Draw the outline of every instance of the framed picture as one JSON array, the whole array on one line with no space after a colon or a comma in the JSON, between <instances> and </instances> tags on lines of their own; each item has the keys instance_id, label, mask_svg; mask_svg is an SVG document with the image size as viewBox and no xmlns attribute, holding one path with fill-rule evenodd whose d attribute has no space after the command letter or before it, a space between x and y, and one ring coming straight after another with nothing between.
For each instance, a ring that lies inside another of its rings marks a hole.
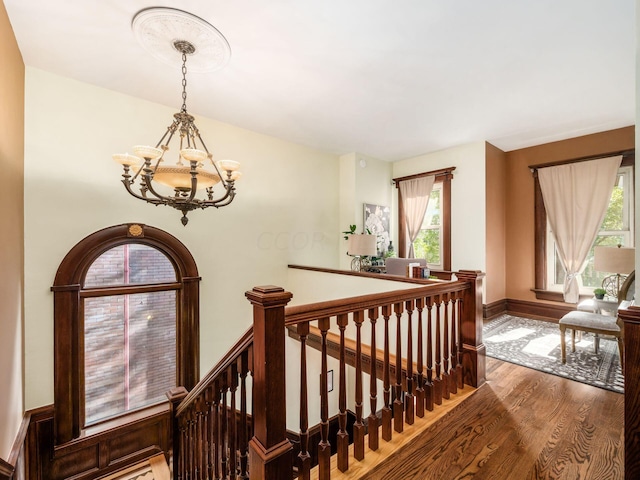
<instances>
[{"instance_id":1,"label":"framed picture","mask_svg":"<svg viewBox=\"0 0 640 480\"><path fill-rule=\"evenodd\" d=\"M390 208L386 206L364 203L364 232L370 231L368 232L377 236L377 250L380 255L384 254L388 249L390 242Z\"/></svg>"}]
</instances>

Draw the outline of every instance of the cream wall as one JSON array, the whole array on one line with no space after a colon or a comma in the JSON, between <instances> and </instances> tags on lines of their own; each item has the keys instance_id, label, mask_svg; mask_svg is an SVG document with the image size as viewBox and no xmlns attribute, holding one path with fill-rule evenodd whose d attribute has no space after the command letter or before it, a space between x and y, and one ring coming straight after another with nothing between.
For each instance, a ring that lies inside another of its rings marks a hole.
<instances>
[{"instance_id":1,"label":"cream wall","mask_svg":"<svg viewBox=\"0 0 640 480\"><path fill-rule=\"evenodd\" d=\"M451 239L452 255L452 270L469 269L486 271L485 253L486 249L485 172L485 142L476 142L396 162L393 165L393 178L401 177L448 167L456 167L451 184L451 205L452 227ZM397 212L397 191L394 187L394 212Z\"/></svg>"},{"instance_id":2,"label":"cream wall","mask_svg":"<svg viewBox=\"0 0 640 480\"><path fill-rule=\"evenodd\" d=\"M357 233L363 233L364 211L364 203L388 206L392 208L392 164L358 153L350 153L340 157L340 232L347 230L350 225L355 224ZM350 269L351 257L346 255L346 241L340 235L340 268ZM391 222L396 218L397 213L392 209Z\"/></svg>"},{"instance_id":3,"label":"cream wall","mask_svg":"<svg viewBox=\"0 0 640 480\"><path fill-rule=\"evenodd\" d=\"M0 386L0 458L7 460L20 425L24 409L23 394L23 245L23 220L24 92L25 67L3 4L0 2L0 56L2 63L0 70L0 137L0 168L3 178L0 194L0 264L2 272L0 279Z\"/></svg>"},{"instance_id":4,"label":"cream wall","mask_svg":"<svg viewBox=\"0 0 640 480\"><path fill-rule=\"evenodd\" d=\"M229 207L189 213L189 226L181 226L179 211L148 205L128 195L120 182L121 168L111 160L111 153L130 151L133 144L155 143L166 128L177 108L155 104L27 67L26 76L25 213L25 325L26 409L53 403L53 301L50 289L57 267L66 253L82 238L103 227L130 222L140 222L160 228L179 238L194 255L201 277L201 374L205 374L251 323L251 309L243 294L257 284L285 284L288 263L310 264L337 268L338 236L339 161L336 156L203 118L195 119L215 159L230 158L241 162L244 175L237 185L238 195Z\"/></svg>"}]
</instances>

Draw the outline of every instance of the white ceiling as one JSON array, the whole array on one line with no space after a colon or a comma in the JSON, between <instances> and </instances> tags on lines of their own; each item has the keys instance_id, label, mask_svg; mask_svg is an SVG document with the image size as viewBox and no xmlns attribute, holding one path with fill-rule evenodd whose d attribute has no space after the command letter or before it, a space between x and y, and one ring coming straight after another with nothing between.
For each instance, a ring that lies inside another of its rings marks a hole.
<instances>
[{"instance_id":1,"label":"white ceiling","mask_svg":"<svg viewBox=\"0 0 640 480\"><path fill-rule=\"evenodd\" d=\"M228 40L232 53L226 68L213 73L188 75L188 107L190 112L337 154L357 152L392 161L484 139L506 151L527 146L635 124L635 1L631 0L183 0L179 1L119 0L3 0L26 65L178 108L181 103L181 74L150 56L136 41L130 27L133 16L142 9L154 6L176 7L211 22Z\"/></svg>"}]
</instances>

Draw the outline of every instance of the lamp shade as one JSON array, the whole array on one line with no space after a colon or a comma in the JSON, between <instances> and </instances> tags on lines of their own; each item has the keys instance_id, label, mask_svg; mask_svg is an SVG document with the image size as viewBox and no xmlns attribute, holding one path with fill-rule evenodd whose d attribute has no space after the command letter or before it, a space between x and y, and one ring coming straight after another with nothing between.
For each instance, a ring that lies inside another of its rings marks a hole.
<instances>
[{"instance_id":1,"label":"lamp shade","mask_svg":"<svg viewBox=\"0 0 640 480\"><path fill-rule=\"evenodd\" d=\"M626 247L596 246L594 249L594 267L596 271L620 274L628 274L635 269L635 249Z\"/></svg>"},{"instance_id":2,"label":"lamp shade","mask_svg":"<svg viewBox=\"0 0 640 480\"><path fill-rule=\"evenodd\" d=\"M376 235L368 234L353 234L348 236L348 245L347 254L354 256L374 256L377 254Z\"/></svg>"}]
</instances>

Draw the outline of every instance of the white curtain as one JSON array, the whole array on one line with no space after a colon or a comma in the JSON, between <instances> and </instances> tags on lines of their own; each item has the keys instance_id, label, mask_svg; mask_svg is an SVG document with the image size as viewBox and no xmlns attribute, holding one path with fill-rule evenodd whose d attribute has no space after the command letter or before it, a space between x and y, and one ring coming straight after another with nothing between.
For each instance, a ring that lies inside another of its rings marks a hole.
<instances>
[{"instance_id":1,"label":"white curtain","mask_svg":"<svg viewBox=\"0 0 640 480\"><path fill-rule=\"evenodd\" d=\"M596 237L606 213L622 156L606 158L542 168L538 169L538 176L549 223L556 241L559 256L566 272L564 287L564 301L570 303L577 303L579 299L579 286L577 278L583 271L588 253Z\"/></svg>"},{"instance_id":2,"label":"white curtain","mask_svg":"<svg viewBox=\"0 0 640 480\"><path fill-rule=\"evenodd\" d=\"M403 181L399 183L399 188L403 205L407 229L408 239L408 258L414 258L413 242L417 237L421 228L427 208L428 203L435 179L435 175L431 175Z\"/></svg>"}]
</instances>

